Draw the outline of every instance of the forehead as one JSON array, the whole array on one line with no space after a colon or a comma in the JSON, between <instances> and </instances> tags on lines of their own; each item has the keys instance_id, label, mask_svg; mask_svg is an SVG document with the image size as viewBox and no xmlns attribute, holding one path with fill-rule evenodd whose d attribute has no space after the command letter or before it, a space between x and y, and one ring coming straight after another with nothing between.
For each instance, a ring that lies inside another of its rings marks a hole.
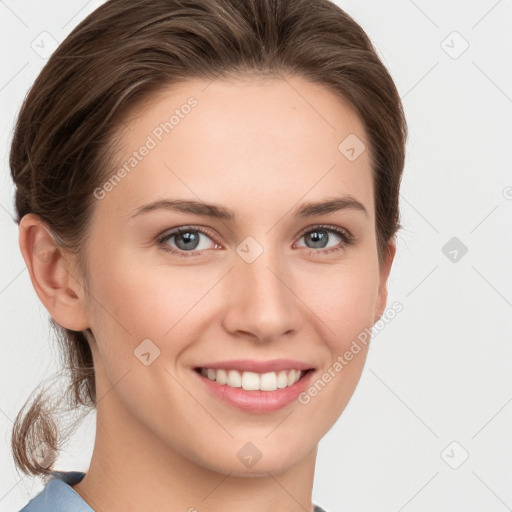
<instances>
[{"instance_id":1,"label":"forehead","mask_svg":"<svg viewBox=\"0 0 512 512\"><path fill-rule=\"evenodd\" d=\"M153 94L129 113L117 134L116 168L111 170L111 174L124 167L123 179L109 194L108 199L123 198L123 206L136 208L141 202L172 196L225 204L232 209L247 207L249 203L261 206L277 201L292 205L301 199L317 199L325 195L350 194L365 204L369 213L373 216L373 187L368 143L363 125L353 108L339 96L320 85L295 76L281 78L233 81L221 80L191 80L177 84Z\"/></svg>"}]
</instances>

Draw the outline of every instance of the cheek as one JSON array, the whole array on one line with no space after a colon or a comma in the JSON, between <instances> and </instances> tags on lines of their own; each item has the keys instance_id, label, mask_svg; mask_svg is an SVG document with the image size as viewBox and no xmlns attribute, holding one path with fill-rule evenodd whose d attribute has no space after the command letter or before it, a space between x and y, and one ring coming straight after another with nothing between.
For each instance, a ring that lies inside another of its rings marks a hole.
<instances>
[{"instance_id":1,"label":"cheek","mask_svg":"<svg viewBox=\"0 0 512 512\"><path fill-rule=\"evenodd\" d=\"M337 351L345 350L345 345L366 329L373 325L379 285L379 277L378 268L371 258L360 254L335 267L323 268L300 278L300 287L297 294L304 302L317 316L316 324L323 326L326 340L330 340L331 348Z\"/></svg>"},{"instance_id":2,"label":"cheek","mask_svg":"<svg viewBox=\"0 0 512 512\"><path fill-rule=\"evenodd\" d=\"M93 299L93 331L99 339L108 340L109 347L118 347L126 351L128 345L127 358L144 339L151 339L157 346L177 353L183 348L185 343L179 341L188 339L184 331L190 330L190 322L194 315L194 309L200 301L209 299L207 294L212 285L212 276L190 269L138 264L133 258L124 258L120 256L104 262L91 277ZM116 358L119 359L121 353L116 349ZM173 344L167 343L168 339L173 339Z\"/></svg>"}]
</instances>

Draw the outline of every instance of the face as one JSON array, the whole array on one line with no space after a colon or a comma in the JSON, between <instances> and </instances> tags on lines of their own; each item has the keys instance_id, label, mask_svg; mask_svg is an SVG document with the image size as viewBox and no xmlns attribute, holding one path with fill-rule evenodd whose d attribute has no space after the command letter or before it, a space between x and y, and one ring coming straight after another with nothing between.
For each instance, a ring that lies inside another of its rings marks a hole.
<instances>
[{"instance_id":1,"label":"face","mask_svg":"<svg viewBox=\"0 0 512 512\"><path fill-rule=\"evenodd\" d=\"M98 416L121 436L128 431L144 432L144 439L162 452L176 452L201 466L225 473L257 475L289 469L310 454L347 405L361 375L368 348L360 336L373 325L385 306L388 266L379 267L376 244L374 198L368 143L364 128L353 110L325 88L294 77L263 82L191 81L158 93L128 118L117 136L120 142L116 156L118 165L98 189L87 243L88 299L84 304L93 338L91 343L96 371L98 396L109 395L98 403ZM253 469L246 456L261 457ZM333 201L336 208L310 206Z\"/></svg>"}]
</instances>

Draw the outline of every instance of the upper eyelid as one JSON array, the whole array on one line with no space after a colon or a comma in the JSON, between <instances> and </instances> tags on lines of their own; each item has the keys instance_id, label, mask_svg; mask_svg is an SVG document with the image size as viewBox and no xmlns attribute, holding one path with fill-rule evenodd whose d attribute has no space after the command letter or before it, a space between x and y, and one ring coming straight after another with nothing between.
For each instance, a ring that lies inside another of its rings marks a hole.
<instances>
[{"instance_id":1,"label":"upper eyelid","mask_svg":"<svg viewBox=\"0 0 512 512\"><path fill-rule=\"evenodd\" d=\"M180 232L193 231L197 231L210 237L215 243L221 243L216 241L216 236L210 232L207 228L201 226L189 225L185 225L183 226L179 226L165 231L157 237L160 240L172 237L180 234Z\"/></svg>"},{"instance_id":2,"label":"upper eyelid","mask_svg":"<svg viewBox=\"0 0 512 512\"><path fill-rule=\"evenodd\" d=\"M306 233L312 231L316 229L320 229L331 230L335 232L341 231L341 232L346 234L347 236L352 237L351 233L348 229L341 226L338 226L326 224L314 224L312 225L307 227L300 231L298 235L296 236L302 236Z\"/></svg>"}]
</instances>

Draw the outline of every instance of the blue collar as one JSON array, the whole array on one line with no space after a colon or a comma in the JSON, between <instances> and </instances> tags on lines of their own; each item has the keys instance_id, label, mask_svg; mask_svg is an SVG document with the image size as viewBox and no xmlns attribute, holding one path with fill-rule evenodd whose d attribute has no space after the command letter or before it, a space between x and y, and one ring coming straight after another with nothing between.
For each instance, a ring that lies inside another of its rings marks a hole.
<instances>
[{"instance_id":1,"label":"blue collar","mask_svg":"<svg viewBox=\"0 0 512 512\"><path fill-rule=\"evenodd\" d=\"M50 477L42 491L32 499L29 502L20 512L68 512L71 510L74 512L95 512L71 486L81 481L86 473L76 471L62 472L56 471L51 473Z\"/></svg>"}]
</instances>

